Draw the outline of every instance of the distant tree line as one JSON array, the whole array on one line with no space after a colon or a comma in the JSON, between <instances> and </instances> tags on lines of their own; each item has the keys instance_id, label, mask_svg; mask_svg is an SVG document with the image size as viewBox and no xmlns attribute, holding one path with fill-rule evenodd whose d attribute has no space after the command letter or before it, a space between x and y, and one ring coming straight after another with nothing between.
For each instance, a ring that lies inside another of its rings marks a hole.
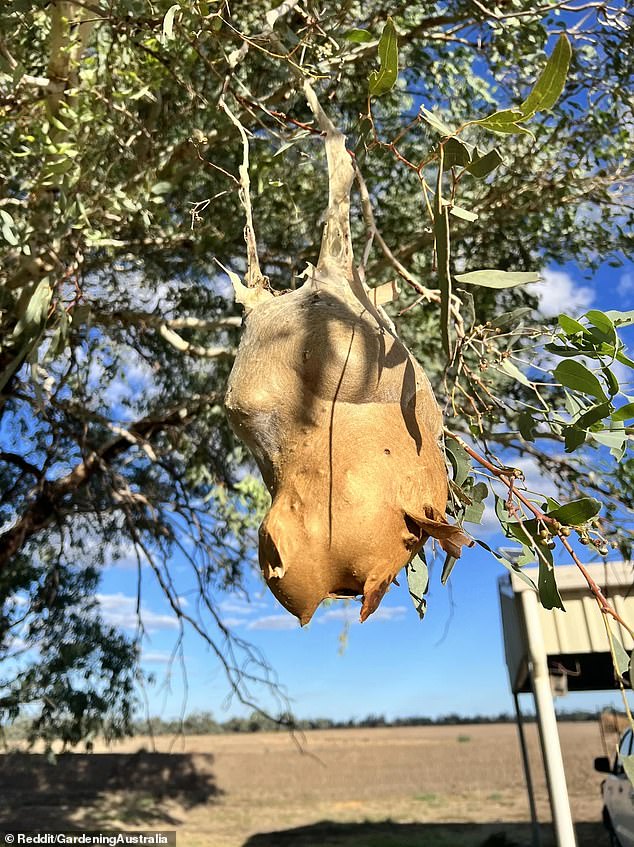
<instances>
[{"instance_id":1,"label":"distant tree line","mask_svg":"<svg viewBox=\"0 0 634 847\"><path fill-rule=\"evenodd\" d=\"M165 719L157 716L147 719L135 720L132 725L132 735L162 735L179 734L191 736L198 735L288 731L289 721L296 730L338 729L418 726L441 726L489 724L506 724L515 722L515 716L506 712L493 715L461 715L453 713L434 718L427 716L411 716L389 719L380 714L368 714L365 718L343 720L321 717L306 719L292 719L289 714L282 714L276 720L254 711L247 717L233 717L225 721L217 721L211 712L195 711L183 718ZM0 737L7 741L24 739L28 736L29 721L19 719L9 726L0 727ZM594 721L599 720L600 712L589 710L558 711L558 719L565 722ZM530 713L524 715L525 722L535 722L535 715Z\"/></svg>"},{"instance_id":2,"label":"distant tree line","mask_svg":"<svg viewBox=\"0 0 634 847\"><path fill-rule=\"evenodd\" d=\"M179 733L187 735L261 732L287 730L290 715L281 715L278 722L254 711L249 717L235 717L223 722L218 722L210 712L195 712L182 719L166 720L158 717L134 722L134 733L138 735L148 734L151 724L151 733L157 735ZM444 726L472 724L505 724L515 722L515 716L506 712L493 715L474 715L466 716L452 713L435 718L424 716L411 716L389 719L380 714L369 714L363 718L351 718L347 720L339 720L323 717L293 720L293 726L298 730L365 728L420 726ZM558 715L559 721L592 721L598 719L598 712L590 710L559 711ZM528 714L523 717L528 722L535 722L535 714Z\"/></svg>"}]
</instances>

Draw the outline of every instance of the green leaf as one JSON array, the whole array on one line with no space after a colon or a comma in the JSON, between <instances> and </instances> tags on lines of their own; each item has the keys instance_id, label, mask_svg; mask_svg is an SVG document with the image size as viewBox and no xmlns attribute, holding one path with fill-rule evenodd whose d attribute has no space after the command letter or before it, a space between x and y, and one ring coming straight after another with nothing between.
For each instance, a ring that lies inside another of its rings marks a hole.
<instances>
[{"instance_id":1,"label":"green leaf","mask_svg":"<svg viewBox=\"0 0 634 847\"><path fill-rule=\"evenodd\" d=\"M0 230L4 239L12 246L16 246L20 243L14 231L15 224L11 215L5 209L0 209L0 218L2 225Z\"/></svg>"},{"instance_id":2,"label":"green leaf","mask_svg":"<svg viewBox=\"0 0 634 847\"><path fill-rule=\"evenodd\" d=\"M463 520L472 523L481 523L485 508L484 501L490 492L485 482L479 482L472 486L473 478L468 479L469 487L466 486L466 490L460 491L463 495L466 506L463 513Z\"/></svg>"},{"instance_id":3,"label":"green leaf","mask_svg":"<svg viewBox=\"0 0 634 847\"><path fill-rule=\"evenodd\" d=\"M531 92L521 105L522 111L527 118L539 111L551 109L560 97L564 87L572 53L571 45L566 35L561 34L551 55Z\"/></svg>"},{"instance_id":4,"label":"green leaf","mask_svg":"<svg viewBox=\"0 0 634 847\"><path fill-rule=\"evenodd\" d=\"M611 398L619 392L620 386L617 378L610 368L604 366L601 370L607 385L609 394Z\"/></svg>"},{"instance_id":5,"label":"green leaf","mask_svg":"<svg viewBox=\"0 0 634 847\"><path fill-rule=\"evenodd\" d=\"M612 635L612 641L614 652L614 658L618 674L622 677L629 672L630 666L630 656L627 652L618 638L614 635Z\"/></svg>"},{"instance_id":6,"label":"green leaf","mask_svg":"<svg viewBox=\"0 0 634 847\"><path fill-rule=\"evenodd\" d=\"M541 555L539 556L538 571L538 592L540 601L543 607L549 610L554 608L558 608L565 611L561 597L558 590L555 578L551 551L546 547L540 544Z\"/></svg>"},{"instance_id":7,"label":"green leaf","mask_svg":"<svg viewBox=\"0 0 634 847\"><path fill-rule=\"evenodd\" d=\"M510 522L512 519L507 509L505 500L496 494L494 495L495 501L495 512L498 519L504 530L507 537L511 537L509 529Z\"/></svg>"},{"instance_id":8,"label":"green leaf","mask_svg":"<svg viewBox=\"0 0 634 847\"><path fill-rule=\"evenodd\" d=\"M628 357L620 350L616 355L616 360L628 367L634 369L634 361Z\"/></svg>"},{"instance_id":9,"label":"green leaf","mask_svg":"<svg viewBox=\"0 0 634 847\"><path fill-rule=\"evenodd\" d=\"M586 429L601 420L602 420L610 414L611 404L606 402L594 406L590 409L579 416L574 422L574 425L582 429Z\"/></svg>"},{"instance_id":10,"label":"green leaf","mask_svg":"<svg viewBox=\"0 0 634 847\"><path fill-rule=\"evenodd\" d=\"M459 443L448 437L445 442L445 448L453 470L453 480L458 486L462 487L468 476L471 470L471 462L469 456Z\"/></svg>"},{"instance_id":11,"label":"green leaf","mask_svg":"<svg viewBox=\"0 0 634 847\"><path fill-rule=\"evenodd\" d=\"M520 434L524 440L531 442L535 441L535 430L537 423L532 413L527 410L523 410L519 416L518 421L518 426Z\"/></svg>"},{"instance_id":12,"label":"green leaf","mask_svg":"<svg viewBox=\"0 0 634 847\"><path fill-rule=\"evenodd\" d=\"M343 37L347 40L354 43L366 43L374 40L374 36L368 31L363 29L355 28L346 33Z\"/></svg>"},{"instance_id":13,"label":"green leaf","mask_svg":"<svg viewBox=\"0 0 634 847\"><path fill-rule=\"evenodd\" d=\"M478 159L474 158L470 164L466 167L466 171L473 175L475 178L482 179L498 167L503 161L502 157L496 149L493 149Z\"/></svg>"},{"instance_id":14,"label":"green leaf","mask_svg":"<svg viewBox=\"0 0 634 847\"><path fill-rule=\"evenodd\" d=\"M485 508L485 504L482 502L475 502L466 507L463 518L465 522L479 524L481 523Z\"/></svg>"},{"instance_id":15,"label":"green leaf","mask_svg":"<svg viewBox=\"0 0 634 847\"><path fill-rule=\"evenodd\" d=\"M59 355L65 349L69 330L72 319L66 311L62 309L60 316L58 325L52 337L49 349L49 355L54 356Z\"/></svg>"},{"instance_id":16,"label":"green leaf","mask_svg":"<svg viewBox=\"0 0 634 847\"><path fill-rule=\"evenodd\" d=\"M520 124L530 118L538 111L551 108L562 93L568 70L571 54L570 43L565 35L561 35L543 71L531 92L519 108L501 110L481 119L470 122L493 132L502 134L521 133L532 135L532 133Z\"/></svg>"},{"instance_id":17,"label":"green leaf","mask_svg":"<svg viewBox=\"0 0 634 847\"><path fill-rule=\"evenodd\" d=\"M609 447L612 454L619 462L624 453L627 439L623 431L604 431L602 432L591 433L591 438L601 445Z\"/></svg>"},{"instance_id":18,"label":"green leaf","mask_svg":"<svg viewBox=\"0 0 634 847\"><path fill-rule=\"evenodd\" d=\"M503 372L513 379L526 387L533 388L533 384L517 366L509 359L503 359L500 367Z\"/></svg>"},{"instance_id":19,"label":"green leaf","mask_svg":"<svg viewBox=\"0 0 634 847\"><path fill-rule=\"evenodd\" d=\"M478 285L484 287L499 289L508 288L526 284L538 282L540 278L539 274L532 272L508 272L499 270L488 269L469 272L455 276L454 279L458 282L463 284Z\"/></svg>"},{"instance_id":20,"label":"green leaf","mask_svg":"<svg viewBox=\"0 0 634 847\"><path fill-rule=\"evenodd\" d=\"M378 45L378 53L381 70L372 72L369 79L369 96L380 96L391 90L395 83L398 75L398 42L395 28L392 19L388 17Z\"/></svg>"},{"instance_id":21,"label":"green leaf","mask_svg":"<svg viewBox=\"0 0 634 847\"><path fill-rule=\"evenodd\" d=\"M634 418L634 402L630 402L622 406L614 412L611 416L613 421L626 421Z\"/></svg>"},{"instance_id":22,"label":"green leaf","mask_svg":"<svg viewBox=\"0 0 634 847\"><path fill-rule=\"evenodd\" d=\"M489 493L489 489L486 483L481 481L474 485L471 494L472 497L475 502L480 503L484 501L487 497Z\"/></svg>"},{"instance_id":23,"label":"green leaf","mask_svg":"<svg viewBox=\"0 0 634 847\"><path fill-rule=\"evenodd\" d=\"M40 281L30 297L24 301L24 309L12 333L12 337L15 338L25 332L30 335L39 328L46 317L51 298L53 293L47 278ZM28 293L28 288L25 293Z\"/></svg>"},{"instance_id":24,"label":"green leaf","mask_svg":"<svg viewBox=\"0 0 634 847\"><path fill-rule=\"evenodd\" d=\"M564 389L565 399L565 407L571 416L575 419L586 411L586 406L580 402L577 396L573 396L568 390Z\"/></svg>"},{"instance_id":25,"label":"green leaf","mask_svg":"<svg viewBox=\"0 0 634 847\"><path fill-rule=\"evenodd\" d=\"M433 113L421 105L419 113L423 120L437 132L442 136L446 137L454 134L455 130L441 120Z\"/></svg>"},{"instance_id":26,"label":"green leaf","mask_svg":"<svg viewBox=\"0 0 634 847\"><path fill-rule=\"evenodd\" d=\"M599 514L602 506L601 502L595 498L590 497L579 499L563 505L549 512L549 516L567 526L581 526Z\"/></svg>"},{"instance_id":27,"label":"green leaf","mask_svg":"<svg viewBox=\"0 0 634 847\"><path fill-rule=\"evenodd\" d=\"M408 587L410 595L421 620L425 617L427 603L423 596L427 592L429 581L429 574L427 565L420 555L416 555L409 563L406 568Z\"/></svg>"},{"instance_id":28,"label":"green leaf","mask_svg":"<svg viewBox=\"0 0 634 847\"><path fill-rule=\"evenodd\" d=\"M538 536L538 525L536 519L526 519L521 522L515 521L507 525L510 535L518 540L523 544L534 547L537 542Z\"/></svg>"},{"instance_id":29,"label":"green leaf","mask_svg":"<svg viewBox=\"0 0 634 847\"><path fill-rule=\"evenodd\" d=\"M478 214L454 205L449 205L449 213L454 216L461 219L471 222L477 220Z\"/></svg>"},{"instance_id":30,"label":"green leaf","mask_svg":"<svg viewBox=\"0 0 634 847\"><path fill-rule=\"evenodd\" d=\"M577 347L564 346L553 343L544 344L544 349L561 357L566 357L579 356L581 352L579 348Z\"/></svg>"},{"instance_id":31,"label":"green leaf","mask_svg":"<svg viewBox=\"0 0 634 847\"><path fill-rule=\"evenodd\" d=\"M519 565L494 551L490 546L480 539L475 539L476 543L491 554L510 571L516 574L527 584L531 587L536 590L536 587L532 579L525 573L524 573Z\"/></svg>"},{"instance_id":32,"label":"green leaf","mask_svg":"<svg viewBox=\"0 0 634 847\"><path fill-rule=\"evenodd\" d=\"M164 42L170 40L174 37L173 34L174 22L176 13L180 10L180 4L173 4L167 11L163 19L162 29Z\"/></svg>"},{"instance_id":33,"label":"green leaf","mask_svg":"<svg viewBox=\"0 0 634 847\"><path fill-rule=\"evenodd\" d=\"M441 178L441 172L439 168L438 175L439 185L435 199L434 210L434 234L437 262L438 286L440 290L441 298L440 316L441 320L441 339L444 353L449 361L451 359L452 349L450 310L452 291L452 279L449 260L450 254L450 233L448 209L439 194Z\"/></svg>"},{"instance_id":34,"label":"green leaf","mask_svg":"<svg viewBox=\"0 0 634 847\"><path fill-rule=\"evenodd\" d=\"M445 586L458 559L448 554L447 555L444 562L442 571L441 576L441 584Z\"/></svg>"},{"instance_id":35,"label":"green leaf","mask_svg":"<svg viewBox=\"0 0 634 847\"><path fill-rule=\"evenodd\" d=\"M559 325L567 336L573 336L577 334L587 332L586 328L578 321L564 314L560 314L558 317L558 321Z\"/></svg>"},{"instance_id":36,"label":"green leaf","mask_svg":"<svg viewBox=\"0 0 634 847\"><path fill-rule=\"evenodd\" d=\"M5 222L2 226L0 230L5 241L6 241L12 246L16 246L19 244L19 240L16 235L12 227Z\"/></svg>"},{"instance_id":37,"label":"green leaf","mask_svg":"<svg viewBox=\"0 0 634 847\"><path fill-rule=\"evenodd\" d=\"M533 309L529 307L522 307L502 314L490 321L491 328L499 328L504 330L517 327L522 321L526 317L533 312Z\"/></svg>"},{"instance_id":38,"label":"green leaf","mask_svg":"<svg viewBox=\"0 0 634 847\"><path fill-rule=\"evenodd\" d=\"M565 452L568 453L574 452L577 448L584 444L586 439L586 433L585 431L574 426L566 426L563 431L565 447Z\"/></svg>"},{"instance_id":39,"label":"green leaf","mask_svg":"<svg viewBox=\"0 0 634 847\"><path fill-rule=\"evenodd\" d=\"M582 393L596 397L604 402L608 399L597 377L582 364L576 361L564 361L559 363L553 372L555 379L562 385Z\"/></svg>"},{"instance_id":40,"label":"green leaf","mask_svg":"<svg viewBox=\"0 0 634 847\"><path fill-rule=\"evenodd\" d=\"M609 343L615 345L617 340L616 335L615 326L612 320L604 312L597 310L590 310L584 315L599 331L600 335L600 339Z\"/></svg>"},{"instance_id":41,"label":"green leaf","mask_svg":"<svg viewBox=\"0 0 634 847\"><path fill-rule=\"evenodd\" d=\"M150 190L150 193L154 195L162 195L168 193L172 188L172 183L167 181L160 181L155 183Z\"/></svg>"},{"instance_id":42,"label":"green leaf","mask_svg":"<svg viewBox=\"0 0 634 847\"><path fill-rule=\"evenodd\" d=\"M623 312L621 311L611 310L604 313L617 326L627 326L634 323L634 310Z\"/></svg>"},{"instance_id":43,"label":"green leaf","mask_svg":"<svg viewBox=\"0 0 634 847\"><path fill-rule=\"evenodd\" d=\"M462 167L469 164L471 160L471 155L467 146L456 137L450 137L443 144L443 171L447 171L453 167L459 166Z\"/></svg>"},{"instance_id":44,"label":"green leaf","mask_svg":"<svg viewBox=\"0 0 634 847\"><path fill-rule=\"evenodd\" d=\"M496 112L484 118L470 122L488 130L500 134L514 134L516 133L532 135L530 131L518 124L517 121L525 119L524 113L516 109L509 109Z\"/></svg>"},{"instance_id":45,"label":"green leaf","mask_svg":"<svg viewBox=\"0 0 634 847\"><path fill-rule=\"evenodd\" d=\"M365 117L360 120L358 125L357 138L354 149L359 165L361 165L365 159L368 145L367 142L371 135L373 126L372 122L369 118Z\"/></svg>"}]
</instances>

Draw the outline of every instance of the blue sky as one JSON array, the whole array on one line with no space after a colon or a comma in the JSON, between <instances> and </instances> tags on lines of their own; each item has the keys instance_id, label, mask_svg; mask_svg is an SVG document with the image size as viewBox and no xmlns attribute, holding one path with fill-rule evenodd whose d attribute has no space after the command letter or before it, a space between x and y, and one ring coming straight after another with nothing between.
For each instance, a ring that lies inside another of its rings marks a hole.
<instances>
[{"instance_id":1,"label":"blue sky","mask_svg":"<svg viewBox=\"0 0 634 847\"><path fill-rule=\"evenodd\" d=\"M378 611L363 625L358 624L358 604L337 602L320 609L309 626L304 629L276 602L256 573L249 579L248 600L227 592L217 598L223 613L236 632L260 648L279 676L298 717L361 718L371 713L395 717L411 715L438 716L454 712L464 715L491 714L513 710L503 653L497 582L506 570L492 557L479 547L466 551L452 573L448 589L440 585L441 564L432 565L427 617L420 623L409 598L404 577L389 592ZM573 264L547 271L542 288L542 310L551 315L563 310L578 316L590 307L626 309L634 307L634 263L618 269L604 265L589 279ZM185 688L176 665L168 688L163 681L167 660L179 634L160 591L149 572L144 580L144 615L148 632L144 646L144 668L157 675L157 684L148 690L152 713L171 717L181 712ZM186 711L209 710L220 720L246 712L236 701L227 703L228 686L218 663L196 636L188 633L183 644L188 673ZM136 565L124 562L105 571L100 595L106 618L133 631L135 624ZM557 702L563 710L619 705L621 699L616 692L571 694ZM347 643L342 651L340 640L348 622ZM174 578L178 588L180 567L175 559ZM504 539L489 535L492 546ZM556 561L566 564L561 550ZM271 705L263 693L263 705ZM523 468L530 477L531 467Z\"/></svg>"}]
</instances>

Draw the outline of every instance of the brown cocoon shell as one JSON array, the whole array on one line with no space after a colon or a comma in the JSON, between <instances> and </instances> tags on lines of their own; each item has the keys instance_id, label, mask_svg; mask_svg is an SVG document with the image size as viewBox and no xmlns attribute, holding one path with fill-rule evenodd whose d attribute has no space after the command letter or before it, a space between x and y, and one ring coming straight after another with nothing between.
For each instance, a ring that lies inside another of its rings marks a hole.
<instances>
[{"instance_id":1,"label":"brown cocoon shell","mask_svg":"<svg viewBox=\"0 0 634 847\"><path fill-rule=\"evenodd\" d=\"M448 553L458 557L467 537L446 522L447 474L440 444L442 417L424 371L396 335L384 312L372 303L353 268L347 215L352 170L342 139L313 100L312 106L326 130L330 181L330 204L318 268L309 267L303 287L275 298L262 289L237 291L249 309L226 395L226 411L232 427L254 455L272 497L272 505L260 528L259 556L264 578L280 603L306 625L324 598L363 595L362 621L375 610L395 576L432 535Z\"/></svg>"}]
</instances>

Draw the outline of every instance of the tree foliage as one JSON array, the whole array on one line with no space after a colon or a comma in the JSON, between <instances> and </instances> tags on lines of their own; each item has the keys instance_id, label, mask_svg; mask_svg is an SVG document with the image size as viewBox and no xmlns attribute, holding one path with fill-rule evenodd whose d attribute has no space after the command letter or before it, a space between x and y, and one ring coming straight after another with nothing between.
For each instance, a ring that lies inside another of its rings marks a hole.
<instances>
[{"instance_id":1,"label":"tree foliage","mask_svg":"<svg viewBox=\"0 0 634 847\"><path fill-rule=\"evenodd\" d=\"M551 547L563 527L601 553L611 541L630 555L633 463L626 455L633 400L621 377L632 364L619 337L632 314L591 311L546 324L520 274L572 259L589 270L625 254L634 211L626 190L632 179L630 13L623 4L451 0L396 6L377 0L318 6L311 2L251 3L9 0L0 11L0 160L4 177L0 197L0 592L0 644L6 658L0 707L10 717L37 704L32 732L73 742L96 731L102 719L113 733L127 730L143 619L134 638L110 631L94 599L101 569L132 553L140 569L148 564L180 624L198 632L225 665L233 691L250 703L242 668L246 656L257 680L272 681L264 660L225 628L213 598L219 587L242 587L265 497L259 484L244 472L251 462L226 428L221 399L240 323L222 266L239 273L246 271L239 173L244 145L223 101L248 135L251 193L261 266L274 289L285 290L315 257L319 219L327 200L321 144L302 93L303 78L309 75L355 155L361 177L353 226L366 281L374 287L398 278L404 291L394 312L399 332L432 377L453 439L448 439L454 516L467 522L481 518L486 496L519 550L519 562L540 561L542 602L558 606ZM521 492L521 480L505 471L529 457L562 502L523 494L542 516L508 496L509 483ZM201 600L195 614L182 604L170 569L177 556Z\"/></svg>"}]
</instances>

